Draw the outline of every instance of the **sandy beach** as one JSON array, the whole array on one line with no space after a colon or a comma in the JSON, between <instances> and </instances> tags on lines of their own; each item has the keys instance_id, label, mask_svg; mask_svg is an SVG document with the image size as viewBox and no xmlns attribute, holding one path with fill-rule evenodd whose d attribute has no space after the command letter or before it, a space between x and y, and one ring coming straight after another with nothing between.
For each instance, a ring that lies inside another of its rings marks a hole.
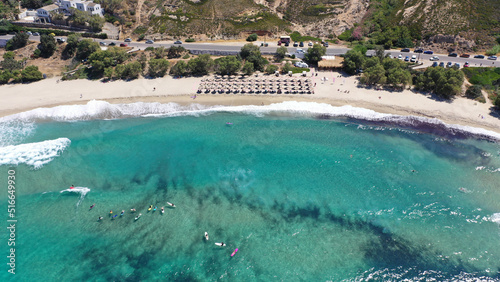
<instances>
[{"instance_id":1,"label":"sandy beach","mask_svg":"<svg viewBox=\"0 0 500 282\"><path fill-rule=\"evenodd\" d=\"M4 101L0 106L0 116L5 116L41 107L53 107L58 105L79 104L85 104L91 100L101 100L117 104L140 102L158 102L162 103L175 102L183 105L193 103L209 105L258 105L276 103L287 101L303 101L325 103L335 106L349 105L373 110L378 112L402 115L413 115L440 119L446 123L470 126L482 128L500 133L500 119L490 113L492 105L488 103L484 104L461 97L456 98L452 101L438 101L430 95L405 90L400 92L372 89L368 89L358 84L358 76L344 76L338 72L318 72L317 76L308 75L312 80L314 87L315 94L197 94L195 99L192 98L204 77L192 77L176 79L169 76L158 79L139 79L131 81L118 81L108 82L81 80L61 81L57 78L52 78L29 84L18 84L0 86L0 98ZM268 77L260 75L260 79ZM329 79L324 82L323 78Z\"/></svg>"}]
</instances>

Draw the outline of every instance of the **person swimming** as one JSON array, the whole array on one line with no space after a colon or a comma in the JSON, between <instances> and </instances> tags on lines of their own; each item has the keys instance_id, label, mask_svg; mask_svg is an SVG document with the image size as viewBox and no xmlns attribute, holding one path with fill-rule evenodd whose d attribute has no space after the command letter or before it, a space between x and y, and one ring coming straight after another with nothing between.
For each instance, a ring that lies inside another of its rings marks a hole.
<instances>
[{"instance_id":1,"label":"person swimming","mask_svg":"<svg viewBox=\"0 0 500 282\"><path fill-rule=\"evenodd\" d=\"M90 208L91 210L94 206L95 208L95 202L94 204L90 206Z\"/></svg>"},{"instance_id":2,"label":"person swimming","mask_svg":"<svg viewBox=\"0 0 500 282\"><path fill-rule=\"evenodd\" d=\"M156 205L153 210L154 211L158 210L157 209Z\"/></svg>"},{"instance_id":3,"label":"person swimming","mask_svg":"<svg viewBox=\"0 0 500 282\"><path fill-rule=\"evenodd\" d=\"M123 210L122 209L120 216L123 216L125 211Z\"/></svg>"},{"instance_id":4,"label":"person swimming","mask_svg":"<svg viewBox=\"0 0 500 282\"><path fill-rule=\"evenodd\" d=\"M71 184L70 189L74 189L75 188L73 184L72 186Z\"/></svg>"}]
</instances>

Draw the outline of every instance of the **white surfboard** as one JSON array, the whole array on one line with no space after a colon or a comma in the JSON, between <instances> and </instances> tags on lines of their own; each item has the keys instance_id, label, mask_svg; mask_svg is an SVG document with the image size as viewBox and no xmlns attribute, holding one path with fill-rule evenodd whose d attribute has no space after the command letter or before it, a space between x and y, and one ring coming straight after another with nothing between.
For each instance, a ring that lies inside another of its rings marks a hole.
<instances>
[{"instance_id":1,"label":"white surfboard","mask_svg":"<svg viewBox=\"0 0 500 282\"><path fill-rule=\"evenodd\" d=\"M208 232L205 232L205 238L208 242L209 238Z\"/></svg>"},{"instance_id":2,"label":"white surfboard","mask_svg":"<svg viewBox=\"0 0 500 282\"><path fill-rule=\"evenodd\" d=\"M222 242L220 243L215 243L215 245L223 247L227 245Z\"/></svg>"}]
</instances>

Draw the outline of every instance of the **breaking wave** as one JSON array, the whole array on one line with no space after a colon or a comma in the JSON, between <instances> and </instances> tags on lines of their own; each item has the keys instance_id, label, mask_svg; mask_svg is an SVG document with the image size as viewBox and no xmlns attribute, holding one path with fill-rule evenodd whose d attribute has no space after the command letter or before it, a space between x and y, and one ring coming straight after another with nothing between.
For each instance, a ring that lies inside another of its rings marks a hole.
<instances>
[{"instance_id":1,"label":"breaking wave","mask_svg":"<svg viewBox=\"0 0 500 282\"><path fill-rule=\"evenodd\" d=\"M414 116L407 116L379 113L368 109L353 107L348 105L337 107L325 103L289 101L263 106L248 105L238 106L208 106L197 104L191 104L185 107L175 103L146 103L142 102L127 104L111 104L107 102L93 100L84 105L69 105L50 108L40 108L1 118L0 122L15 120L25 122L48 121L70 121L100 119L117 119L135 117L168 116L203 115L221 112L246 113L259 116L270 115L298 116L325 119L332 118L346 118L365 121L370 124L384 126L393 126L405 127L446 137L465 138L472 136L496 141L500 140L500 134L489 130L467 126L447 124L435 118L429 118Z\"/></svg>"},{"instance_id":2,"label":"breaking wave","mask_svg":"<svg viewBox=\"0 0 500 282\"><path fill-rule=\"evenodd\" d=\"M71 141L67 138L59 138L54 140L49 140L35 143L31 143L16 145L11 145L3 147L0 147L0 165L14 165L25 164L37 169L48 163L58 156L70 145Z\"/></svg>"},{"instance_id":3,"label":"breaking wave","mask_svg":"<svg viewBox=\"0 0 500 282\"><path fill-rule=\"evenodd\" d=\"M80 196L79 200L76 205L78 207L82 202L88 192L90 192L90 189L86 187L73 187L71 190L71 188L60 191L60 193L68 192L71 193L75 193L80 194Z\"/></svg>"}]
</instances>

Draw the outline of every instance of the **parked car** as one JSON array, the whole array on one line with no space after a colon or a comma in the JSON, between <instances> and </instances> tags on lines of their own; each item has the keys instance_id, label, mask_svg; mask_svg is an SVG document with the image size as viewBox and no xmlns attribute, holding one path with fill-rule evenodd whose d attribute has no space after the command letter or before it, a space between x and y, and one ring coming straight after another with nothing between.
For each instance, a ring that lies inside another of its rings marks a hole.
<instances>
[{"instance_id":1,"label":"parked car","mask_svg":"<svg viewBox=\"0 0 500 282\"><path fill-rule=\"evenodd\" d=\"M458 54L456 53L449 53L448 56L451 57L458 57Z\"/></svg>"},{"instance_id":2,"label":"parked car","mask_svg":"<svg viewBox=\"0 0 500 282\"><path fill-rule=\"evenodd\" d=\"M293 47L298 47L298 43L296 42L294 42L293 45Z\"/></svg>"},{"instance_id":3,"label":"parked car","mask_svg":"<svg viewBox=\"0 0 500 282\"><path fill-rule=\"evenodd\" d=\"M412 55L410 62L416 62L417 58L416 55Z\"/></svg>"},{"instance_id":4,"label":"parked car","mask_svg":"<svg viewBox=\"0 0 500 282\"><path fill-rule=\"evenodd\" d=\"M437 67L438 66L438 62L433 62L432 67Z\"/></svg>"},{"instance_id":5,"label":"parked car","mask_svg":"<svg viewBox=\"0 0 500 282\"><path fill-rule=\"evenodd\" d=\"M488 57L488 60L497 60L497 56L491 55L493 56Z\"/></svg>"},{"instance_id":6,"label":"parked car","mask_svg":"<svg viewBox=\"0 0 500 282\"><path fill-rule=\"evenodd\" d=\"M299 45L299 47L304 47L304 43L302 42L300 42Z\"/></svg>"},{"instance_id":7,"label":"parked car","mask_svg":"<svg viewBox=\"0 0 500 282\"><path fill-rule=\"evenodd\" d=\"M409 61L410 60L409 56L406 56L404 60L405 61Z\"/></svg>"},{"instance_id":8,"label":"parked car","mask_svg":"<svg viewBox=\"0 0 500 282\"><path fill-rule=\"evenodd\" d=\"M439 57L438 56L434 56L430 58L430 61L438 61L439 59Z\"/></svg>"},{"instance_id":9,"label":"parked car","mask_svg":"<svg viewBox=\"0 0 500 282\"><path fill-rule=\"evenodd\" d=\"M464 67L469 67L469 62L465 62Z\"/></svg>"},{"instance_id":10,"label":"parked car","mask_svg":"<svg viewBox=\"0 0 500 282\"><path fill-rule=\"evenodd\" d=\"M41 35L37 32L35 32L31 35L35 36L39 36Z\"/></svg>"},{"instance_id":11,"label":"parked car","mask_svg":"<svg viewBox=\"0 0 500 282\"><path fill-rule=\"evenodd\" d=\"M102 46L106 46L107 44L108 43L102 41L98 43Z\"/></svg>"},{"instance_id":12,"label":"parked car","mask_svg":"<svg viewBox=\"0 0 500 282\"><path fill-rule=\"evenodd\" d=\"M448 68L453 66L452 62L448 62L446 66L448 67Z\"/></svg>"},{"instance_id":13,"label":"parked car","mask_svg":"<svg viewBox=\"0 0 500 282\"><path fill-rule=\"evenodd\" d=\"M308 46L313 46L313 43L310 41L308 44Z\"/></svg>"},{"instance_id":14,"label":"parked car","mask_svg":"<svg viewBox=\"0 0 500 282\"><path fill-rule=\"evenodd\" d=\"M439 67L445 67L445 66L444 62L440 62L439 65Z\"/></svg>"},{"instance_id":15,"label":"parked car","mask_svg":"<svg viewBox=\"0 0 500 282\"><path fill-rule=\"evenodd\" d=\"M328 48L329 47L329 43L328 42L324 42L324 47Z\"/></svg>"},{"instance_id":16,"label":"parked car","mask_svg":"<svg viewBox=\"0 0 500 282\"><path fill-rule=\"evenodd\" d=\"M59 43L63 43L66 42L66 39L62 38L58 38L55 40Z\"/></svg>"},{"instance_id":17,"label":"parked car","mask_svg":"<svg viewBox=\"0 0 500 282\"><path fill-rule=\"evenodd\" d=\"M288 47L289 46L289 42L285 42L285 46Z\"/></svg>"},{"instance_id":18,"label":"parked car","mask_svg":"<svg viewBox=\"0 0 500 282\"><path fill-rule=\"evenodd\" d=\"M458 68L460 68L460 64L459 63L455 63L454 66Z\"/></svg>"},{"instance_id":19,"label":"parked car","mask_svg":"<svg viewBox=\"0 0 500 282\"><path fill-rule=\"evenodd\" d=\"M182 41L178 40L173 43L175 44L182 44Z\"/></svg>"},{"instance_id":20,"label":"parked car","mask_svg":"<svg viewBox=\"0 0 500 282\"><path fill-rule=\"evenodd\" d=\"M410 52L410 49L409 48L405 48L400 51L402 52Z\"/></svg>"},{"instance_id":21,"label":"parked car","mask_svg":"<svg viewBox=\"0 0 500 282\"><path fill-rule=\"evenodd\" d=\"M29 35L33 35L31 31L29 31L25 32Z\"/></svg>"},{"instance_id":22,"label":"parked car","mask_svg":"<svg viewBox=\"0 0 500 282\"><path fill-rule=\"evenodd\" d=\"M152 44L155 42L152 40L146 40L145 43L148 44Z\"/></svg>"},{"instance_id":23,"label":"parked car","mask_svg":"<svg viewBox=\"0 0 500 282\"><path fill-rule=\"evenodd\" d=\"M400 53L398 56L398 59L402 59L402 55Z\"/></svg>"},{"instance_id":24,"label":"parked car","mask_svg":"<svg viewBox=\"0 0 500 282\"><path fill-rule=\"evenodd\" d=\"M281 44L281 41L278 41L277 45L280 46L281 46L282 42Z\"/></svg>"},{"instance_id":25,"label":"parked car","mask_svg":"<svg viewBox=\"0 0 500 282\"><path fill-rule=\"evenodd\" d=\"M422 53L426 54L433 54L433 51L429 50L427 50Z\"/></svg>"},{"instance_id":26,"label":"parked car","mask_svg":"<svg viewBox=\"0 0 500 282\"><path fill-rule=\"evenodd\" d=\"M123 41L127 42L131 42L132 41L131 38L127 38Z\"/></svg>"},{"instance_id":27,"label":"parked car","mask_svg":"<svg viewBox=\"0 0 500 282\"><path fill-rule=\"evenodd\" d=\"M117 44L115 42L111 42L110 44L109 42L109 46L115 46Z\"/></svg>"},{"instance_id":28,"label":"parked car","mask_svg":"<svg viewBox=\"0 0 500 282\"><path fill-rule=\"evenodd\" d=\"M480 59L484 59L486 57L483 55L475 55L474 58Z\"/></svg>"},{"instance_id":29,"label":"parked car","mask_svg":"<svg viewBox=\"0 0 500 282\"><path fill-rule=\"evenodd\" d=\"M127 47L128 45L124 43L120 43L120 45L118 46L123 47Z\"/></svg>"},{"instance_id":30,"label":"parked car","mask_svg":"<svg viewBox=\"0 0 500 282\"><path fill-rule=\"evenodd\" d=\"M464 54L466 53L462 54L461 53L460 57L465 58L469 58L470 56L470 54Z\"/></svg>"},{"instance_id":31,"label":"parked car","mask_svg":"<svg viewBox=\"0 0 500 282\"><path fill-rule=\"evenodd\" d=\"M296 62L295 65L297 67L303 68L307 68L309 67L307 63L303 62Z\"/></svg>"},{"instance_id":32,"label":"parked car","mask_svg":"<svg viewBox=\"0 0 500 282\"><path fill-rule=\"evenodd\" d=\"M423 50L421 49L416 49L415 48L414 53L423 53Z\"/></svg>"}]
</instances>

